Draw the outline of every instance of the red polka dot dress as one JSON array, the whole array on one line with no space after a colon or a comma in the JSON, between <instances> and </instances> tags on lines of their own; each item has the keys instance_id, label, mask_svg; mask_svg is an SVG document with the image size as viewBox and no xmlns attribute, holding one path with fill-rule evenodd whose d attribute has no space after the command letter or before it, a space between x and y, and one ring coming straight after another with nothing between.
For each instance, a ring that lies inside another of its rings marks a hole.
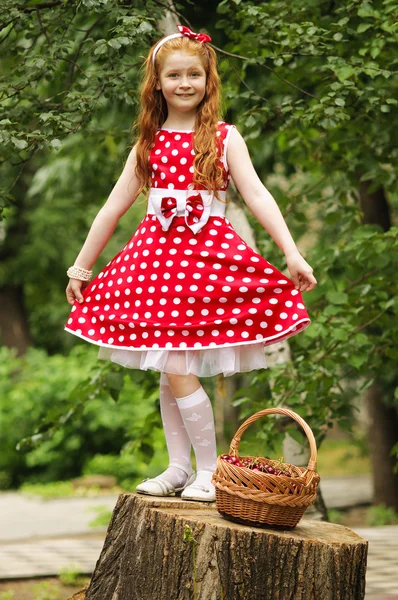
<instances>
[{"instance_id":1,"label":"red polka dot dress","mask_svg":"<svg viewBox=\"0 0 398 600\"><path fill-rule=\"evenodd\" d=\"M85 289L83 304L75 302L65 327L67 331L99 346L99 358L111 360L126 367L182 374L193 373L199 376L211 376L222 372L225 376L266 367L264 346L278 342L304 330L311 323L300 294L291 281L243 240L225 217L225 195L230 177L226 160L226 150L232 125L221 122L218 127L220 158L225 174L225 184L219 192L220 201L204 189L193 189L193 132L159 129L149 158L152 169L152 182L146 214L132 238Z\"/></svg>"}]
</instances>

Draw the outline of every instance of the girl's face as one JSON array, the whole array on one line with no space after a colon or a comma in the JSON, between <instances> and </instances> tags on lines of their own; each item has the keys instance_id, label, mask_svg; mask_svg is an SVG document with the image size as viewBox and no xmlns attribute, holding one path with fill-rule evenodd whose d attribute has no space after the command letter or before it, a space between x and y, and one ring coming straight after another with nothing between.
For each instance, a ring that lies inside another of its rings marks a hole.
<instances>
[{"instance_id":1,"label":"girl's face","mask_svg":"<svg viewBox=\"0 0 398 600\"><path fill-rule=\"evenodd\" d=\"M161 90L168 106L169 116L171 112L185 113L196 112L196 108L204 98L206 86L206 73L199 57L182 51L176 51L169 54L164 58L159 75L159 80L156 86L156 90Z\"/></svg>"}]
</instances>

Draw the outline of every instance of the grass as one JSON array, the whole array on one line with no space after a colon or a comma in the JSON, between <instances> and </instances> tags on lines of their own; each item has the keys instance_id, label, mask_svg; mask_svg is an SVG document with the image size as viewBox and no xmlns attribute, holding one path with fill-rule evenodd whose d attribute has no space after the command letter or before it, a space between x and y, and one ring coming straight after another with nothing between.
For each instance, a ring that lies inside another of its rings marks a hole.
<instances>
[{"instance_id":1,"label":"grass","mask_svg":"<svg viewBox=\"0 0 398 600\"><path fill-rule=\"evenodd\" d=\"M369 456L364 456L359 447L353 442L349 440L339 439L326 439L322 444L318 454L318 472L321 477L348 476L353 476L367 474L371 474L371 469Z\"/></svg>"},{"instance_id":2,"label":"grass","mask_svg":"<svg viewBox=\"0 0 398 600\"><path fill-rule=\"evenodd\" d=\"M317 471L321 477L354 476L371 473L370 459L363 452L357 444L349 439L331 438L323 441L322 445L318 451L318 460ZM273 459L277 459L284 455L282 445L278 446L274 452L267 452L267 448L261 448L261 440L251 439L241 441L240 448L241 455L253 455L266 456Z\"/></svg>"},{"instance_id":3,"label":"grass","mask_svg":"<svg viewBox=\"0 0 398 600\"><path fill-rule=\"evenodd\" d=\"M19 489L20 492L27 495L36 495L41 497L44 499L49 499L69 497L97 497L101 495L117 494L123 491L120 487L116 487L105 489L95 486L85 487L87 486L74 486L71 481L58 481L60 482L40 483L27 483L22 485Z\"/></svg>"},{"instance_id":4,"label":"grass","mask_svg":"<svg viewBox=\"0 0 398 600\"><path fill-rule=\"evenodd\" d=\"M89 522L89 528L103 527L103 528L107 527L110 521L113 512L104 506L98 506L96 507L92 507L92 510L96 512L97 516L93 520Z\"/></svg>"},{"instance_id":5,"label":"grass","mask_svg":"<svg viewBox=\"0 0 398 600\"><path fill-rule=\"evenodd\" d=\"M0 600L65 600L70 598L75 594L88 585L89 578L80 576L72 576L74 583L69 584L61 580L62 576L59 578L46 578L27 580L20 580L4 582L0 582Z\"/></svg>"},{"instance_id":6,"label":"grass","mask_svg":"<svg viewBox=\"0 0 398 600\"><path fill-rule=\"evenodd\" d=\"M377 527L398 524L398 513L391 508L381 504L380 505L361 507L352 507L346 510L328 509L329 522L339 524L349 527Z\"/></svg>"}]
</instances>

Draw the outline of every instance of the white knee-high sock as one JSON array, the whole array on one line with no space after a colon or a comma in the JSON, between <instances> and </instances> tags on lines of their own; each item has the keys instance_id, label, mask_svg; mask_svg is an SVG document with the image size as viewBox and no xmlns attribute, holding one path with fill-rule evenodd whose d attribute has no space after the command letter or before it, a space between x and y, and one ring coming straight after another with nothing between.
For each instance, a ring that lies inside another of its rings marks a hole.
<instances>
[{"instance_id":1,"label":"white knee-high sock","mask_svg":"<svg viewBox=\"0 0 398 600\"><path fill-rule=\"evenodd\" d=\"M192 471L191 458L191 443L183 422L178 405L170 389L166 373L161 373L159 395L160 393L160 409L165 436L169 457L169 465L168 469L158 476L170 482L173 486L177 487L185 484L188 476L178 465L186 468L189 472Z\"/></svg>"},{"instance_id":2,"label":"white knee-high sock","mask_svg":"<svg viewBox=\"0 0 398 600\"><path fill-rule=\"evenodd\" d=\"M176 399L184 424L195 453L197 470L215 471L217 455L213 409L210 401L202 386L190 395Z\"/></svg>"}]
</instances>

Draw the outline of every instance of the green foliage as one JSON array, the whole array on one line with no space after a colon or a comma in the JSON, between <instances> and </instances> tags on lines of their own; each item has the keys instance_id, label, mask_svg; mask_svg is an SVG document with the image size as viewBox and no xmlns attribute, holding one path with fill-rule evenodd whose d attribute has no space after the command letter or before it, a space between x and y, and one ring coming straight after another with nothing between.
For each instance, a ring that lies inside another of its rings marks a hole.
<instances>
[{"instance_id":1,"label":"green foliage","mask_svg":"<svg viewBox=\"0 0 398 600\"><path fill-rule=\"evenodd\" d=\"M328 521L331 523L339 524L343 524L344 522L344 514L343 512L336 509L328 509Z\"/></svg>"},{"instance_id":2,"label":"green foliage","mask_svg":"<svg viewBox=\"0 0 398 600\"><path fill-rule=\"evenodd\" d=\"M9 591L5 591L0 593L0 600L15 600L15 592L11 590Z\"/></svg>"},{"instance_id":3,"label":"green foliage","mask_svg":"<svg viewBox=\"0 0 398 600\"><path fill-rule=\"evenodd\" d=\"M398 525L398 514L392 507L388 507L383 504L370 507L368 513L368 524L371 526L377 526Z\"/></svg>"},{"instance_id":4,"label":"green foliage","mask_svg":"<svg viewBox=\"0 0 398 600\"><path fill-rule=\"evenodd\" d=\"M7 487L14 487L23 482L45 482L68 479L84 472L93 473L98 472L99 459L97 455L114 455L102 460L102 468L107 459L108 471L124 480L129 481L137 477L152 454L156 436L161 439L161 428L158 407L158 383L156 374L145 375L141 373L131 378L132 371L124 375L124 385L116 403L112 397L108 382L109 373L123 371L111 363L99 366L96 357L96 349L85 344L74 348L68 357L57 355L48 357L44 351L32 349L21 358L17 358L14 352L0 347L0 396L2 400L0 408L0 426L2 433L0 441L0 471L8 475Z\"/></svg>"},{"instance_id":5,"label":"green foliage","mask_svg":"<svg viewBox=\"0 0 398 600\"><path fill-rule=\"evenodd\" d=\"M216 26L224 35L223 48L241 58L225 56L221 62L228 119L240 125L258 171L278 202L299 248L303 245L318 282L316 290L304 298L313 323L306 331L290 340L293 362L275 366L271 372L256 372L236 396L243 416L275 404L288 405L308 421L320 443L334 421L344 428L352 427L356 400L377 377L388 403L395 402L398 329L396 292L397 248L397 226L385 231L379 226L364 224L362 209L368 194L377 194L378 210L382 213L384 201L396 209L396 144L397 112L393 111L397 78L397 58L394 52L394 13L391 1L357 2L342 6L300 1L293 3L274 1L259 5L249 0L225 0L218 4L219 19ZM261 253L282 270L280 251L253 216L249 215ZM267 445L278 444L283 436L282 428L266 423L259 434Z\"/></svg>"},{"instance_id":6,"label":"green foliage","mask_svg":"<svg viewBox=\"0 0 398 600\"><path fill-rule=\"evenodd\" d=\"M395 5L393 0L351 1L344 5L307 0L258 2L247 0L224 0L209 4L196 17L209 30L217 46L236 56L219 53L226 120L237 124L245 138L258 173L276 199L299 248L303 247L319 283L316 290L304 298L313 324L304 332L290 340L293 362L238 378L242 384L236 398L243 418L266 406L285 403L308 420L320 444L332 422L349 429L355 415L356 401L377 377L388 404L398 406L396 365L398 336L396 291L397 231L393 210L397 208L396 133L398 128L396 107L397 63L395 48ZM0 442L0 486L16 485L26 477L48 480L73 476L84 470L108 469L115 459L106 457L121 452L136 457L131 469L121 460L119 478L131 486L142 464L161 448L155 374L125 371L111 364L96 365L94 348L85 348L61 330L70 309L64 300L65 270L74 260L92 220L118 176L130 142L130 124L136 114L142 57L159 33L155 30L166 3L140 0L128 6L109 0L64 1L50 7L17 5L9 0L3 3L2 68L10 74L0 80L3 161L0 166L2 204L8 207L0 231L0 286L13 285L23 293L33 343L50 352L32 351L20 360L6 350L0 354L1 425L7 435ZM133 233L143 215L143 204L139 200L123 221L96 268L109 260ZM282 270L281 252L249 213L261 254ZM378 214L389 208L384 227L365 224L362 209L371 194ZM263 442L280 444L282 429L270 420L258 432ZM290 434L301 439L301 433L290 424ZM190 6L180 8L188 15L196 9ZM58 355L73 348L67 360ZM13 451L20 438L20 452Z\"/></svg>"},{"instance_id":7,"label":"green foliage","mask_svg":"<svg viewBox=\"0 0 398 600\"><path fill-rule=\"evenodd\" d=\"M61 592L56 586L56 585L51 582L42 582L33 587L33 594L34 592L33 600L62 600Z\"/></svg>"},{"instance_id":8,"label":"green foliage","mask_svg":"<svg viewBox=\"0 0 398 600\"><path fill-rule=\"evenodd\" d=\"M64 585L71 586L76 585L79 581L82 574L78 565L70 564L62 569L58 575L60 582Z\"/></svg>"},{"instance_id":9,"label":"green foliage","mask_svg":"<svg viewBox=\"0 0 398 600\"><path fill-rule=\"evenodd\" d=\"M39 483L24 483L20 486L19 491L29 496L38 496L43 499L50 499L70 497L97 497L100 495L120 492L120 487L110 488L105 490L95 485L87 487L85 486L77 486L73 485L72 481L55 481L57 482Z\"/></svg>"},{"instance_id":10,"label":"green foliage","mask_svg":"<svg viewBox=\"0 0 398 600\"><path fill-rule=\"evenodd\" d=\"M93 507L96 513L97 511L97 516L89 523L89 527L95 528L98 527L107 527L110 521L112 515L112 511L111 511L106 507L102 506L98 507Z\"/></svg>"},{"instance_id":11,"label":"green foliage","mask_svg":"<svg viewBox=\"0 0 398 600\"><path fill-rule=\"evenodd\" d=\"M22 286L33 343L54 353L71 348L75 342L70 335L62 334L62 325L66 320L69 308L65 300L66 270L73 262L95 215L108 196L121 171L132 141L129 132L137 103L142 56L155 34L154 25L164 9L152 0L134 2L134 7L121 6L117 1L74 2L19 7L13 2L3 2L3 21L0 33L2 45L2 71L8 74L0 79L2 160L0 164L0 219L4 205L6 220L0 229L0 285ZM123 221L101 260L107 262L132 235L142 216L143 205L140 199L136 204L133 216Z\"/></svg>"}]
</instances>

